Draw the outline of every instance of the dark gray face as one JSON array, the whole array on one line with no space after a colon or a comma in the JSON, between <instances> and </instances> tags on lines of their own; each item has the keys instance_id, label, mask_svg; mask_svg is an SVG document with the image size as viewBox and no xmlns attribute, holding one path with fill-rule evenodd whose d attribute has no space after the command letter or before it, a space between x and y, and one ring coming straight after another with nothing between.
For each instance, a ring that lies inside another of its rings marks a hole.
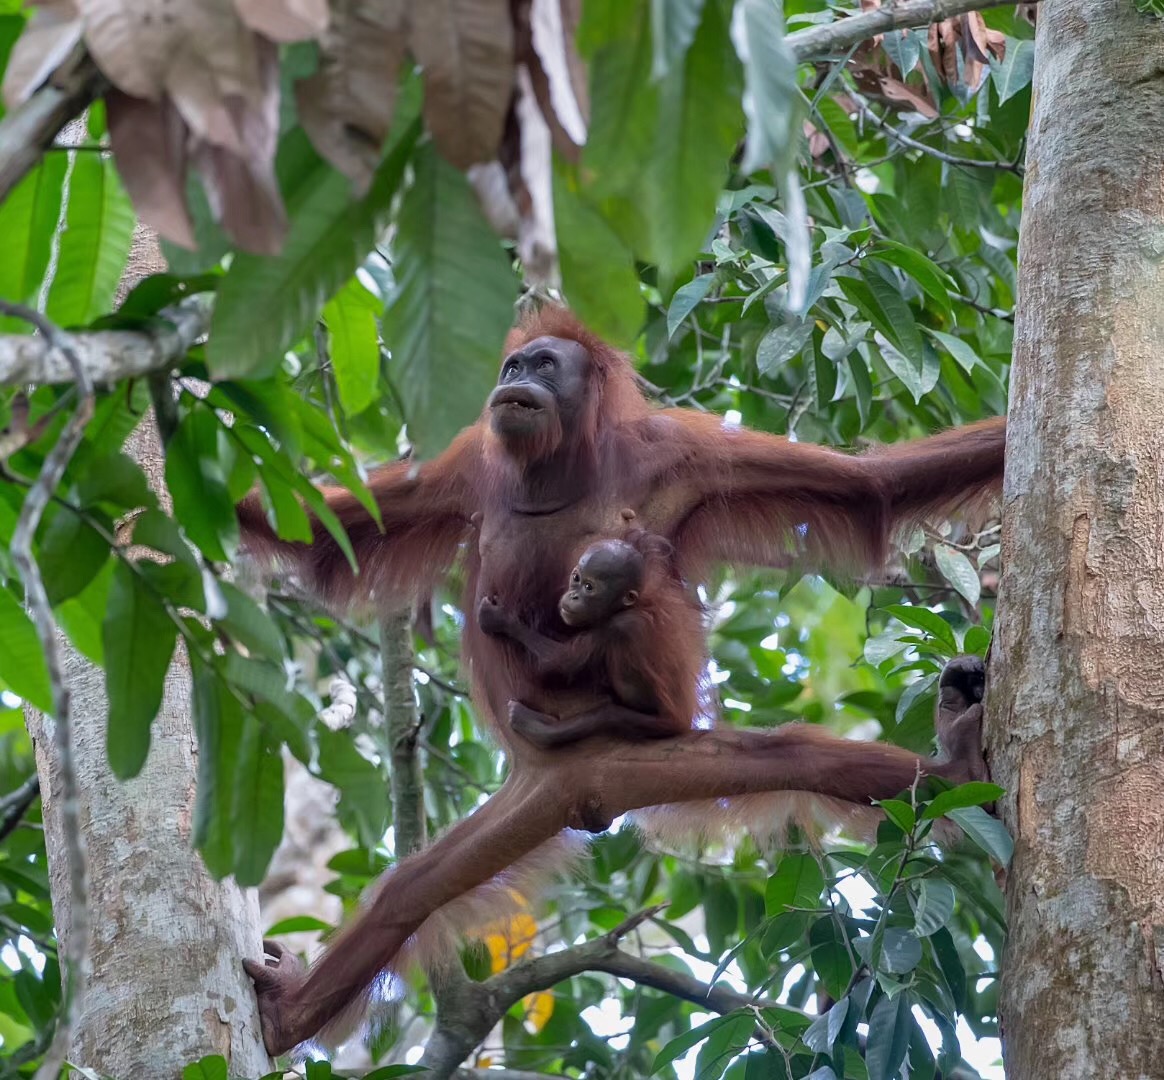
<instances>
[{"instance_id":1,"label":"dark gray face","mask_svg":"<svg viewBox=\"0 0 1164 1080\"><path fill-rule=\"evenodd\" d=\"M488 407L494 432L505 438L536 438L556 430L568 432L575 427L586 400L591 361L588 351L576 341L542 336L530 342L507 357L503 363L497 386L489 398Z\"/></svg>"},{"instance_id":2,"label":"dark gray face","mask_svg":"<svg viewBox=\"0 0 1164 1080\"><path fill-rule=\"evenodd\" d=\"M599 541L587 548L571 574L570 587L560 600L559 615L568 626L587 627L595 625L637 602L643 581L644 563L642 556L634 547L620 540Z\"/></svg>"}]
</instances>

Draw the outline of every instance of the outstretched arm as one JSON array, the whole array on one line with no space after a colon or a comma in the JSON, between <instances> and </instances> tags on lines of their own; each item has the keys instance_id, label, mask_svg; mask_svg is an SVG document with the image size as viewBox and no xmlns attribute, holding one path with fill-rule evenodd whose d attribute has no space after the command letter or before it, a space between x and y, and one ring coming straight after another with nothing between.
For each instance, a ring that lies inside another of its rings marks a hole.
<instances>
[{"instance_id":1,"label":"outstretched arm","mask_svg":"<svg viewBox=\"0 0 1164 1080\"><path fill-rule=\"evenodd\" d=\"M309 587L327 601L338 606L375 592L379 598L407 599L441 578L453 561L476 507L470 472L481 451L476 427L463 432L441 456L421 464L404 459L375 471L368 485L380 511L382 529L357 498L343 488L322 488L328 507L345 529L361 571L355 576L341 548L321 521L311 514L313 541L309 544L279 540L268 519L256 490L236 507L245 547L259 557L294 564Z\"/></svg>"},{"instance_id":2,"label":"outstretched arm","mask_svg":"<svg viewBox=\"0 0 1164 1080\"><path fill-rule=\"evenodd\" d=\"M565 641L554 640L536 631L498 604L494 597L483 597L478 608L478 622L482 631L491 636L507 638L522 646L532 658L537 677L558 676L569 678L579 674L596 659L596 649L593 635L586 631L577 632Z\"/></svg>"},{"instance_id":3,"label":"outstretched arm","mask_svg":"<svg viewBox=\"0 0 1164 1080\"><path fill-rule=\"evenodd\" d=\"M857 455L743 429L726 428L719 417L670 411L662 416L671 429L666 466L656 481L683 565L690 569L720 560L771 565L806 557L852 570L884 562L893 531L933 515L947 515L999 490L1003 472L1006 418L998 417L914 441L882 447Z\"/></svg>"}]
</instances>

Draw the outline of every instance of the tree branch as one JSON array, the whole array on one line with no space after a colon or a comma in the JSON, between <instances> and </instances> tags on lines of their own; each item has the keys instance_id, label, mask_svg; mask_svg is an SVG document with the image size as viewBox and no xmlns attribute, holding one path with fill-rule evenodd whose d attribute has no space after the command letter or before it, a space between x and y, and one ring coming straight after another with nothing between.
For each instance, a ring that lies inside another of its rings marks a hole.
<instances>
[{"instance_id":1,"label":"tree branch","mask_svg":"<svg viewBox=\"0 0 1164 1080\"><path fill-rule=\"evenodd\" d=\"M84 434L94 411L94 386L68 336L36 311L0 300L0 312L28 321L39 330L47 350L61 353L73 373L78 401L58 440L45 459L39 475L26 493L9 548L24 585L26 604L36 628L46 662L52 697L52 717L58 769L62 828L67 858L72 927L63 966L62 1009L53 1041L36 1074L37 1080L56 1080L69 1050L75 1018L79 1015L86 982L90 931L86 849L80 821L78 780L73 752L70 695L63 676L56 623L39 568L33 554L33 542L44 512Z\"/></svg>"},{"instance_id":2,"label":"tree branch","mask_svg":"<svg viewBox=\"0 0 1164 1080\"><path fill-rule=\"evenodd\" d=\"M82 46L78 46L72 55L50 77L48 82L37 90L25 101L7 113L0 122L0 202L4 201L16 185L37 163L64 126L104 92L107 82Z\"/></svg>"},{"instance_id":3,"label":"tree branch","mask_svg":"<svg viewBox=\"0 0 1164 1080\"><path fill-rule=\"evenodd\" d=\"M161 321L142 330L114 330L83 332L69 336L70 348L87 382L106 386L125 378L145 375L175 364L208 330L211 311L211 297L201 295L192 297L161 313ZM0 386L31 384L64 384L77 380L73 364L52 342L48 336L0 335Z\"/></svg>"},{"instance_id":4,"label":"tree branch","mask_svg":"<svg viewBox=\"0 0 1164 1080\"><path fill-rule=\"evenodd\" d=\"M39 776L34 772L24 783L0 800L0 840L4 839L19 825L25 814L40 792Z\"/></svg>"},{"instance_id":5,"label":"tree branch","mask_svg":"<svg viewBox=\"0 0 1164 1080\"><path fill-rule=\"evenodd\" d=\"M916 28L969 12L1013 4L1015 0L906 0L900 3L847 17L825 25L811 27L788 34L785 40L798 63L825 58L884 32L894 29Z\"/></svg>"}]
</instances>

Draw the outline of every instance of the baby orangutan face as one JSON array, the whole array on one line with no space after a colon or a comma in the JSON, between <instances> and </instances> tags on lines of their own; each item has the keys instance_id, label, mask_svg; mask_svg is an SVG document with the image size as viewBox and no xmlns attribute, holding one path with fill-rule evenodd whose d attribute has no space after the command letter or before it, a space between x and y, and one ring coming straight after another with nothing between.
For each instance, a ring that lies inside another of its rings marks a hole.
<instances>
[{"instance_id":1,"label":"baby orangutan face","mask_svg":"<svg viewBox=\"0 0 1164 1080\"><path fill-rule=\"evenodd\" d=\"M559 613L564 623L573 628L589 628L601 623L622 610L631 607L638 601L645 569L643 557L632 545L620 540L603 540L590 545L583 553L571 574L570 585L559 602Z\"/></svg>"}]
</instances>

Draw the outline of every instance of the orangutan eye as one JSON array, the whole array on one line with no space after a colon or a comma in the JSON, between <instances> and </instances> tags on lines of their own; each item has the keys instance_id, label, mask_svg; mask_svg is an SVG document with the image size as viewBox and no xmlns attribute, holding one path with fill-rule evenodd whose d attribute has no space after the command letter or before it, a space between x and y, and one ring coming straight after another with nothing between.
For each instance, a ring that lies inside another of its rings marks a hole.
<instances>
[{"instance_id":1,"label":"orangutan eye","mask_svg":"<svg viewBox=\"0 0 1164 1080\"><path fill-rule=\"evenodd\" d=\"M520 366L515 362L511 361L505 365L503 372L503 379L508 381L514 378L517 374Z\"/></svg>"},{"instance_id":2,"label":"orangutan eye","mask_svg":"<svg viewBox=\"0 0 1164 1080\"><path fill-rule=\"evenodd\" d=\"M541 374L547 374L553 371L555 366L554 360L550 357L543 357L539 362L537 366L537 371Z\"/></svg>"},{"instance_id":3,"label":"orangutan eye","mask_svg":"<svg viewBox=\"0 0 1164 1080\"><path fill-rule=\"evenodd\" d=\"M590 582L586 582L584 585L584 590L589 593L593 591L593 584Z\"/></svg>"}]
</instances>

